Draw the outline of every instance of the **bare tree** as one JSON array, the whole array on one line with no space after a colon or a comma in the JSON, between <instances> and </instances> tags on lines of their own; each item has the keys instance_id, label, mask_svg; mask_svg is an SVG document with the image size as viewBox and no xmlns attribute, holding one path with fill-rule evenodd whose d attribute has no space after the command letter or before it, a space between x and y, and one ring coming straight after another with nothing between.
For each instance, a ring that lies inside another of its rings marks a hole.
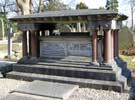
<instances>
[{"instance_id":1,"label":"bare tree","mask_svg":"<svg viewBox=\"0 0 135 100\"><path fill-rule=\"evenodd\" d=\"M132 38L132 47L135 47L135 38L134 37L135 35L134 30L135 32L134 27L134 12L135 0L128 0L129 4L130 4L131 14L131 34L133 35Z\"/></svg>"},{"instance_id":2,"label":"bare tree","mask_svg":"<svg viewBox=\"0 0 135 100\"><path fill-rule=\"evenodd\" d=\"M131 29L134 30L134 12L135 0L130 0L129 3L130 1L131 13Z\"/></svg>"},{"instance_id":3,"label":"bare tree","mask_svg":"<svg viewBox=\"0 0 135 100\"><path fill-rule=\"evenodd\" d=\"M68 9L68 6L65 4L60 0L50 0L46 1L46 2L44 6L44 10L48 10L52 11L59 10L63 10Z\"/></svg>"},{"instance_id":4,"label":"bare tree","mask_svg":"<svg viewBox=\"0 0 135 100\"><path fill-rule=\"evenodd\" d=\"M16 0L16 2L21 11L23 15L26 15L32 13L32 0Z\"/></svg>"},{"instance_id":5,"label":"bare tree","mask_svg":"<svg viewBox=\"0 0 135 100\"><path fill-rule=\"evenodd\" d=\"M3 12L3 13L5 17L7 13L10 12L16 12L16 3L14 1L6 0L1 0L0 3L0 7L1 5L0 11Z\"/></svg>"},{"instance_id":6,"label":"bare tree","mask_svg":"<svg viewBox=\"0 0 135 100\"><path fill-rule=\"evenodd\" d=\"M39 3L38 12L43 12L44 8L44 4L43 0L39 0Z\"/></svg>"}]
</instances>

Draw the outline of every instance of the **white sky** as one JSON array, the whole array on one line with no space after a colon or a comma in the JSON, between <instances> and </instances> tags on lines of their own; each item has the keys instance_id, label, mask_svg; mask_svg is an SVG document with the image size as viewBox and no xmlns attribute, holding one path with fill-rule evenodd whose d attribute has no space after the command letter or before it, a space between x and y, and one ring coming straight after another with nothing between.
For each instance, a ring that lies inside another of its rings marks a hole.
<instances>
[{"instance_id":1,"label":"white sky","mask_svg":"<svg viewBox=\"0 0 135 100\"><path fill-rule=\"evenodd\" d=\"M73 6L78 3L80 2L84 2L89 8L99 8L100 6L104 6L106 2L106 0L101 0L103 1L99 0L62 0L64 3L69 4L72 6Z\"/></svg>"},{"instance_id":2,"label":"white sky","mask_svg":"<svg viewBox=\"0 0 135 100\"><path fill-rule=\"evenodd\" d=\"M75 5L80 2L84 2L88 7L93 9L101 7L105 7L106 3L106 0L62 0L64 3L69 5L73 7L74 9L75 7ZM119 13L125 14L126 15L130 18L128 18L128 23L126 24L130 25L130 19L131 21L130 14L130 7L128 2L126 1L128 0L118 0L119 4Z\"/></svg>"}]
</instances>

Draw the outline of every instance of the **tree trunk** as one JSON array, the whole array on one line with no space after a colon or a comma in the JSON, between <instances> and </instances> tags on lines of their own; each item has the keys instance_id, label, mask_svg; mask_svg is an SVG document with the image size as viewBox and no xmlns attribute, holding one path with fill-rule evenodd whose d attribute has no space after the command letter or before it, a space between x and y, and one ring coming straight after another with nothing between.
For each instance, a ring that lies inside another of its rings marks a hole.
<instances>
[{"instance_id":1,"label":"tree trunk","mask_svg":"<svg viewBox=\"0 0 135 100\"><path fill-rule=\"evenodd\" d=\"M39 14L41 12L43 12L43 7L44 3L43 5L43 0L39 0L39 5L38 10Z\"/></svg>"},{"instance_id":2,"label":"tree trunk","mask_svg":"<svg viewBox=\"0 0 135 100\"><path fill-rule=\"evenodd\" d=\"M23 15L27 15L31 13L32 11L31 12L32 6L32 0L16 0L16 2L19 8L20 8Z\"/></svg>"}]
</instances>

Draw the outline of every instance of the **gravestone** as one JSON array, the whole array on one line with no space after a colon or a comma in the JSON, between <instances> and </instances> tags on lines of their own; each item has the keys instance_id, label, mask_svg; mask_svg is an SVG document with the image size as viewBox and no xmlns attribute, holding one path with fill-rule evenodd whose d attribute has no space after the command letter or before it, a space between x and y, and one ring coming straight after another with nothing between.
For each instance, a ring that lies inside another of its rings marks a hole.
<instances>
[{"instance_id":1,"label":"gravestone","mask_svg":"<svg viewBox=\"0 0 135 100\"><path fill-rule=\"evenodd\" d=\"M13 90L11 95L15 93L30 95L31 95L30 97L34 96L38 96L42 97L47 98L47 100L51 99L52 100L66 100L75 90L79 88L79 86L77 85L68 84L58 83L44 81L40 81L36 80L37 81L34 81L30 83L25 84L20 87L16 88L18 89Z\"/></svg>"}]
</instances>

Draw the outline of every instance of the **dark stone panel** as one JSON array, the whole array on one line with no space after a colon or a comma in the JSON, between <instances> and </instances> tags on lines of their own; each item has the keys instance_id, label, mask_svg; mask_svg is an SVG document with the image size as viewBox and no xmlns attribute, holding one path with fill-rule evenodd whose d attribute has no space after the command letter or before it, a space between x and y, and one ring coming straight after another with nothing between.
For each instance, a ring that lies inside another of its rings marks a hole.
<instances>
[{"instance_id":1,"label":"dark stone panel","mask_svg":"<svg viewBox=\"0 0 135 100\"><path fill-rule=\"evenodd\" d=\"M90 38L90 33L88 32L61 32L61 34L59 35L64 36L89 36Z\"/></svg>"}]
</instances>

